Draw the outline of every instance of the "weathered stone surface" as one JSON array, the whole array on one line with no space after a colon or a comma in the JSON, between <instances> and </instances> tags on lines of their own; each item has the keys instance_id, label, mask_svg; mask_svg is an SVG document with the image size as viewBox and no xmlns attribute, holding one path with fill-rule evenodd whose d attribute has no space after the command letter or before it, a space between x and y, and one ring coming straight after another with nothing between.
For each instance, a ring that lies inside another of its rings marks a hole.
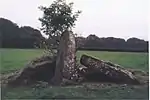
<instances>
[{"instance_id":1,"label":"weathered stone surface","mask_svg":"<svg viewBox=\"0 0 150 100\"><path fill-rule=\"evenodd\" d=\"M75 60L76 52L75 37L71 31L65 31L62 35L61 37L59 46L58 51L56 62L56 67L55 74L52 80L52 82L56 85L60 85L62 81L63 78L70 80L71 80L71 77L75 71Z\"/></svg>"},{"instance_id":2,"label":"weathered stone surface","mask_svg":"<svg viewBox=\"0 0 150 100\"><path fill-rule=\"evenodd\" d=\"M135 84L139 84L139 82L136 77L132 74L133 73L129 71L125 69L124 69L118 65L114 64L113 64L110 62L106 62L95 58L90 56L84 55L83 54L80 60L81 64L82 64L88 68L83 68L80 73L82 72L83 76L87 77L85 78L90 78L91 76L91 79L97 78L94 80L106 81L118 83L124 83Z\"/></svg>"},{"instance_id":3,"label":"weathered stone surface","mask_svg":"<svg viewBox=\"0 0 150 100\"><path fill-rule=\"evenodd\" d=\"M20 70L15 72L15 73L10 74L6 77L5 77L7 81L6 84L15 86L22 85L26 85L31 84L38 81L42 81L49 82L52 78L54 75L56 63L56 59L54 58L52 58L48 56L44 56L44 57L39 58L32 61L28 64L27 63L26 67Z\"/></svg>"}]
</instances>

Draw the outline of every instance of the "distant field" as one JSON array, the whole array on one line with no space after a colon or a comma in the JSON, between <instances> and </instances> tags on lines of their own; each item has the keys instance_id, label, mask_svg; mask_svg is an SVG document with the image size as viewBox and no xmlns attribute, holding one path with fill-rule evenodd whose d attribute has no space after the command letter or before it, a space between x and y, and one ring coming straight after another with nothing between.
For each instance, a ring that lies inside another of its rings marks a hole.
<instances>
[{"instance_id":1,"label":"distant field","mask_svg":"<svg viewBox=\"0 0 150 100\"><path fill-rule=\"evenodd\" d=\"M114 52L96 51L80 51L77 54L78 61L79 59L80 58L82 54L86 54L97 57L97 58L105 60L108 60L114 63L116 63L128 68L132 68L139 69L146 71L148 71L148 53L144 53L122 52ZM40 49L0 49L1 55L1 61L0 59L1 67L1 71L2 73L6 73L10 71L22 68L25 64L31 60L44 54L44 50Z\"/></svg>"},{"instance_id":2,"label":"distant field","mask_svg":"<svg viewBox=\"0 0 150 100\"><path fill-rule=\"evenodd\" d=\"M116 100L125 99L131 99L148 100L148 86L129 86L114 85L110 86L102 86L104 87L98 86L98 87L94 85L93 84L94 88L92 88L92 84L88 82L88 87L83 85L76 87L77 86L61 87L33 87L22 87L14 88L6 87L2 87L2 98L3 100L8 99L15 99L13 100L19 99L17 100L24 99L40 99L61 98L59 99L65 98L69 98L80 99L91 98L90 100L92 100L92 98L98 99L112 99ZM127 68L132 68L141 70L146 71L148 71L148 53L144 53L116 52L95 51L79 51L77 54L78 61L82 54L86 54L97 57L97 58L111 61L111 62L119 64ZM1 57L0 61L1 67L1 72L6 74L20 68L24 67L25 64L31 60L44 54L44 50L36 49L0 49L0 53ZM98 85L102 85L101 83Z\"/></svg>"}]
</instances>

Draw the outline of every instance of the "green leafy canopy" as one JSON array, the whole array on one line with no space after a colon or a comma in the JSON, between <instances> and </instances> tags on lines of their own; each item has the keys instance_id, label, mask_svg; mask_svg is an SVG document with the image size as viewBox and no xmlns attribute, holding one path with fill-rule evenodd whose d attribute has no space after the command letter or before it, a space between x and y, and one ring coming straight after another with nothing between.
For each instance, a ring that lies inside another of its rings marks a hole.
<instances>
[{"instance_id":1,"label":"green leafy canopy","mask_svg":"<svg viewBox=\"0 0 150 100\"><path fill-rule=\"evenodd\" d=\"M76 26L75 25L75 21L76 21L78 17L81 12L82 11L73 12L73 4L72 2L67 4L65 0L58 0L54 1L49 7L40 6L39 8L42 12L43 10L43 14L42 18L39 18L39 19L41 22L42 26L41 30L47 35L48 35L48 39L46 44L45 41L43 44L45 48L46 49L51 50L49 51L53 52L53 50L52 48L56 48L58 47L61 34L66 30L72 30L72 27Z\"/></svg>"},{"instance_id":2,"label":"green leafy canopy","mask_svg":"<svg viewBox=\"0 0 150 100\"><path fill-rule=\"evenodd\" d=\"M72 2L68 4L64 1L66 0L58 0L54 1L49 7L42 7L44 6L39 7L41 11L43 11L44 14L42 18L39 18L39 20L40 20L42 24L42 28L41 28L43 32L47 35L52 36L58 36L64 31L70 29L75 25L75 21L76 21L78 17L81 12L82 11L78 11L74 13L73 12L73 4Z\"/></svg>"}]
</instances>

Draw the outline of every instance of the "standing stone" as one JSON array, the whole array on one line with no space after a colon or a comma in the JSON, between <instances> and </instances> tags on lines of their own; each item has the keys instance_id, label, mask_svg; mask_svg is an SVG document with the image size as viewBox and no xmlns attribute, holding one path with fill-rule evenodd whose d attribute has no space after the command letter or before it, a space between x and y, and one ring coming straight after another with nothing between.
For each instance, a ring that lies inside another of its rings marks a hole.
<instances>
[{"instance_id":1,"label":"standing stone","mask_svg":"<svg viewBox=\"0 0 150 100\"><path fill-rule=\"evenodd\" d=\"M62 82L63 78L69 80L70 80L72 76L75 71L75 62L76 50L75 41L75 37L71 31L65 31L62 35L60 41L60 43L58 49L56 63L56 67L55 74L52 80L52 83L55 85L60 85Z\"/></svg>"}]
</instances>

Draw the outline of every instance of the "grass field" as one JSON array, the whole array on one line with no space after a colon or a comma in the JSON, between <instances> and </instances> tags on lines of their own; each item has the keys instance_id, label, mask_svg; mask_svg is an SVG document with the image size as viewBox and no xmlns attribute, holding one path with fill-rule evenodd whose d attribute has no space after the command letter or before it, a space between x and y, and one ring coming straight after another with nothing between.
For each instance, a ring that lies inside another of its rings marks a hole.
<instances>
[{"instance_id":1,"label":"grass field","mask_svg":"<svg viewBox=\"0 0 150 100\"><path fill-rule=\"evenodd\" d=\"M128 86L125 88L121 86L113 86L115 87L102 88L88 89L88 91L86 91L84 87L77 88L71 87L58 87L40 88L36 88L37 91L33 90L33 88L26 87L18 88L2 88L2 94L3 98L7 99L11 98L15 99L17 98L22 99L26 99L31 98L29 99L36 98L43 99L47 97L48 98L60 96L62 99L62 97L67 98L87 98L85 97L92 98L101 98L110 99L108 98L115 99L148 99L148 87L146 86L139 87ZM149 67L148 66L148 53L143 53L115 52L95 51L79 51L78 50L77 55L78 61L82 54L86 54L97 57L97 58L105 60L108 60L114 63L116 63L122 65L123 67L136 69L146 71L148 71ZM42 49L0 49L0 56L1 56L0 60L1 72L2 74L6 74L20 68L24 67L25 64L31 60L44 54Z\"/></svg>"},{"instance_id":2,"label":"grass field","mask_svg":"<svg viewBox=\"0 0 150 100\"><path fill-rule=\"evenodd\" d=\"M79 59L82 54L86 54L97 57L97 58L105 60L108 60L114 63L116 63L122 65L123 67L130 68L140 69L146 71L148 70L148 53L140 53L118 52L114 52L96 51L79 51L77 54L77 58L79 61ZM29 61L33 59L42 55L43 55L43 50L35 49L2 49L0 50L1 54L1 72L4 73L8 73L6 72L14 70L24 67L25 64Z\"/></svg>"}]
</instances>

